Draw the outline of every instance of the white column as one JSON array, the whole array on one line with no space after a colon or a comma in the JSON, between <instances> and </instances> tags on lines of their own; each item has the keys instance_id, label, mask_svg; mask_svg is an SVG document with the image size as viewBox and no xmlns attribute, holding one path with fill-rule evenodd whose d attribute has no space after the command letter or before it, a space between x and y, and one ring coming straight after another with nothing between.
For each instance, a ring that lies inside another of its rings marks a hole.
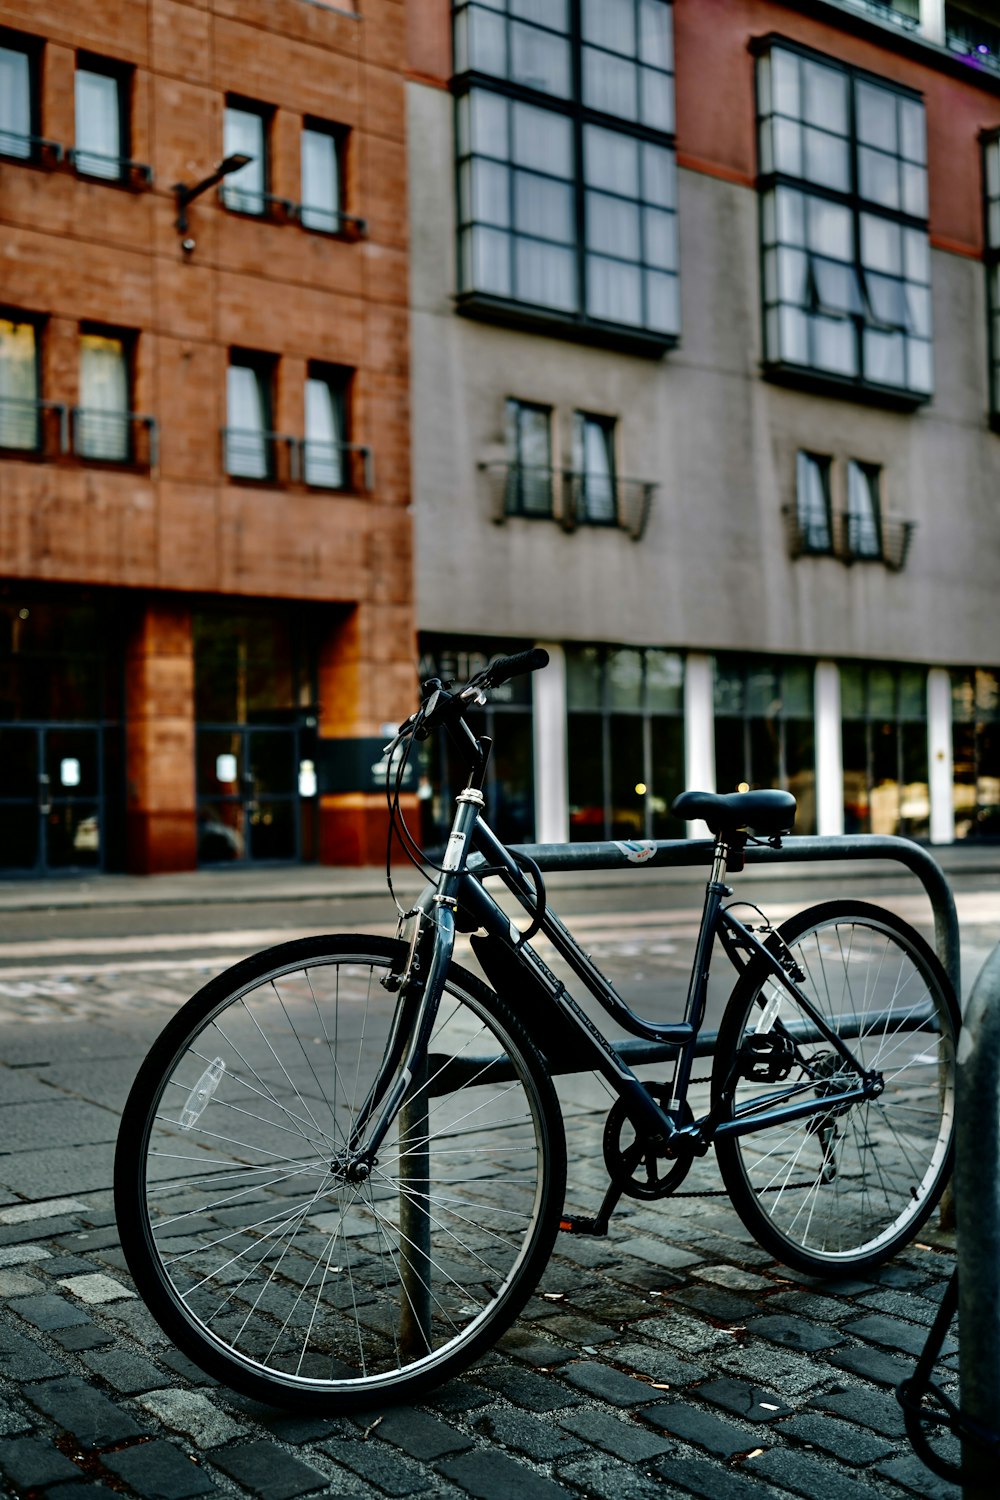
<instances>
[{"instance_id":1,"label":"white column","mask_svg":"<svg viewBox=\"0 0 1000 1500\"><path fill-rule=\"evenodd\" d=\"M945 0L920 0L920 30L926 40L943 44L945 40Z\"/></svg>"},{"instance_id":2,"label":"white column","mask_svg":"<svg viewBox=\"0 0 1000 1500\"><path fill-rule=\"evenodd\" d=\"M685 777L685 790L714 791L716 786L714 739L714 678L713 659L708 655L693 653L686 657L684 681ZM710 837L708 828L702 821L692 821L687 826L688 836L694 838Z\"/></svg>"},{"instance_id":3,"label":"white column","mask_svg":"<svg viewBox=\"0 0 1000 1500\"><path fill-rule=\"evenodd\" d=\"M821 836L838 836L844 833L843 772L840 677L837 663L829 661L819 661L816 667L814 682L816 769L817 830Z\"/></svg>"},{"instance_id":4,"label":"white column","mask_svg":"<svg viewBox=\"0 0 1000 1500\"><path fill-rule=\"evenodd\" d=\"M952 699L950 676L947 670L933 667L928 674L927 691L930 816L930 838L932 844L951 844L955 838L955 825L953 795L953 781Z\"/></svg>"},{"instance_id":5,"label":"white column","mask_svg":"<svg viewBox=\"0 0 1000 1500\"><path fill-rule=\"evenodd\" d=\"M561 843L568 841L569 826L568 803L566 666L564 650L560 644L540 643L549 654L549 664L545 669L532 675L536 842Z\"/></svg>"}]
</instances>

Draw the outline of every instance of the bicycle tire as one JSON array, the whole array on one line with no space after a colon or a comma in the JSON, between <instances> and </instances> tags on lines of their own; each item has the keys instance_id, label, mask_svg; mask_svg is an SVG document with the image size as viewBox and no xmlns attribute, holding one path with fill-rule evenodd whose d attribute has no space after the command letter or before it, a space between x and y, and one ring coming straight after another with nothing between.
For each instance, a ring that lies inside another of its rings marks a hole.
<instances>
[{"instance_id":1,"label":"bicycle tire","mask_svg":"<svg viewBox=\"0 0 1000 1500\"><path fill-rule=\"evenodd\" d=\"M836 899L795 915L778 932L806 976L801 988L845 1040L863 1066L884 1072L885 1089L878 1097L750 1133L716 1138L718 1165L734 1208L758 1243L786 1265L812 1276L831 1276L878 1266L914 1236L938 1203L950 1170L953 1144L955 1043L961 1015L945 970L923 938L896 915L864 902ZM752 1081L737 1061L744 1040L773 994L780 991L779 1030L796 1017L796 1003L759 962L751 962L732 993L720 1027L712 1079L713 1104L719 1105L734 1073L725 1119L783 1100L833 1099L849 1078L839 1055L800 1012L798 1023L807 1034L795 1043L791 1070L784 1081Z\"/></svg>"},{"instance_id":2,"label":"bicycle tire","mask_svg":"<svg viewBox=\"0 0 1000 1500\"><path fill-rule=\"evenodd\" d=\"M392 939L326 936L285 943L250 957L211 981L171 1019L141 1067L124 1109L116 1154L115 1204L124 1253L139 1293L169 1337L208 1373L255 1399L300 1410L339 1412L410 1398L475 1361L514 1320L543 1272L556 1235L565 1187L565 1141L558 1099L538 1052L503 1003L479 979L452 964L431 1041L425 1078L417 1080L406 1114L395 1119L367 1183L347 1183L336 1154L381 1059L397 1000L378 981L402 964L403 946ZM444 1071L444 1058L458 1058L465 1078Z\"/></svg>"}]
</instances>

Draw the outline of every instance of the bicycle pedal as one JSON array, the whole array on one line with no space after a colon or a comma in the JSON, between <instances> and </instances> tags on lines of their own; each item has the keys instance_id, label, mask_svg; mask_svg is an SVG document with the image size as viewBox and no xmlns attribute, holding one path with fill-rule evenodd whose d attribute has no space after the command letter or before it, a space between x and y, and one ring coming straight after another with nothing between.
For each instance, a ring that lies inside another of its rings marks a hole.
<instances>
[{"instance_id":1,"label":"bicycle pedal","mask_svg":"<svg viewBox=\"0 0 1000 1500\"><path fill-rule=\"evenodd\" d=\"M595 1218L582 1216L569 1216L561 1219L559 1225L560 1231L576 1234L598 1237L606 1237L608 1233L608 1223Z\"/></svg>"},{"instance_id":2,"label":"bicycle pedal","mask_svg":"<svg viewBox=\"0 0 1000 1500\"><path fill-rule=\"evenodd\" d=\"M787 1079L794 1061L794 1046L791 1038L779 1033L770 1032L760 1035L753 1033L745 1037L740 1047L739 1060L739 1074L746 1079L759 1082L778 1082Z\"/></svg>"}]
</instances>

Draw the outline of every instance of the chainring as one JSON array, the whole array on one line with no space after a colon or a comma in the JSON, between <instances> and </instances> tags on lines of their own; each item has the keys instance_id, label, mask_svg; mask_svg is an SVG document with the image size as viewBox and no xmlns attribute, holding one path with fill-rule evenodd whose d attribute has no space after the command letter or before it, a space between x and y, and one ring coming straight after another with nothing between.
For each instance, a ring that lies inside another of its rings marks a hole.
<instances>
[{"instance_id":1,"label":"chainring","mask_svg":"<svg viewBox=\"0 0 1000 1500\"><path fill-rule=\"evenodd\" d=\"M608 1114L603 1137L604 1160L611 1179L620 1185L623 1193L630 1197L648 1200L664 1197L674 1192L687 1175L693 1159L693 1151L672 1159L657 1154L655 1148L650 1148L635 1161L634 1151L639 1142L634 1123L630 1119L622 1101L617 1099ZM678 1109L666 1109L672 1093L669 1085L652 1083L645 1086L648 1093L678 1127L693 1124L693 1114L686 1103Z\"/></svg>"}]
</instances>

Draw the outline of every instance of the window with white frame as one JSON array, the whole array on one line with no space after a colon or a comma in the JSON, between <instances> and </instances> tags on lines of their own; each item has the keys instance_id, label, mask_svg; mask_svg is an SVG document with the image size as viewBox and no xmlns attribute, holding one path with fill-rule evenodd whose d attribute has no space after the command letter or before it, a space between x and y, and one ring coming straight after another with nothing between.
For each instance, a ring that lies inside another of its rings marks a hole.
<instances>
[{"instance_id":1,"label":"window with white frame","mask_svg":"<svg viewBox=\"0 0 1000 1500\"><path fill-rule=\"evenodd\" d=\"M75 77L75 144L73 158L77 170L85 175L106 180L120 180L125 174L129 153L128 80L120 65L83 55L78 57Z\"/></svg>"},{"instance_id":2,"label":"window with white frame","mask_svg":"<svg viewBox=\"0 0 1000 1500\"><path fill-rule=\"evenodd\" d=\"M342 227L342 195L341 138L332 129L307 122L302 131L301 140L301 202L299 210L299 221L305 228L330 233L338 233Z\"/></svg>"},{"instance_id":3,"label":"window with white frame","mask_svg":"<svg viewBox=\"0 0 1000 1500\"><path fill-rule=\"evenodd\" d=\"M766 361L772 372L808 373L829 381L915 403L928 399L933 388L925 114L922 100L908 90L783 42L771 42L758 60L759 143Z\"/></svg>"},{"instance_id":4,"label":"window with white frame","mask_svg":"<svg viewBox=\"0 0 1000 1500\"><path fill-rule=\"evenodd\" d=\"M672 40L672 10L668 0L537 0L460 0L455 12L460 292L466 306L484 310L494 303L515 305L522 315L547 315L558 325L629 332L665 347L679 332Z\"/></svg>"},{"instance_id":5,"label":"window with white frame","mask_svg":"<svg viewBox=\"0 0 1000 1500\"><path fill-rule=\"evenodd\" d=\"M130 378L131 353L128 342L123 336L96 330L83 330L79 342L79 405L75 413L75 448L80 457L107 462L128 462L131 456Z\"/></svg>"},{"instance_id":6,"label":"window with white frame","mask_svg":"<svg viewBox=\"0 0 1000 1500\"><path fill-rule=\"evenodd\" d=\"M36 49L27 41L0 31L0 155L20 160L28 160L33 156L38 130L38 116Z\"/></svg>"},{"instance_id":7,"label":"window with white frame","mask_svg":"<svg viewBox=\"0 0 1000 1500\"><path fill-rule=\"evenodd\" d=\"M303 446L303 476L306 484L316 488L341 489L347 486L345 463L346 419L345 378L342 374L317 365L310 365L305 387L305 434Z\"/></svg>"},{"instance_id":8,"label":"window with white frame","mask_svg":"<svg viewBox=\"0 0 1000 1500\"><path fill-rule=\"evenodd\" d=\"M983 138L985 210L985 256L988 295L990 380L990 408L992 425L1000 429L1000 132L994 130Z\"/></svg>"},{"instance_id":9,"label":"window with white frame","mask_svg":"<svg viewBox=\"0 0 1000 1500\"><path fill-rule=\"evenodd\" d=\"M796 519L801 550L812 553L829 553L833 551L833 533L831 503L831 475L832 461L830 457L800 450L797 455Z\"/></svg>"},{"instance_id":10,"label":"window with white frame","mask_svg":"<svg viewBox=\"0 0 1000 1500\"><path fill-rule=\"evenodd\" d=\"M0 448L33 452L39 445L39 385L38 330L35 321L13 314L0 317Z\"/></svg>"},{"instance_id":11,"label":"window with white frame","mask_svg":"<svg viewBox=\"0 0 1000 1500\"><path fill-rule=\"evenodd\" d=\"M579 522L601 525L616 525L618 521L615 452L615 419L576 411L573 420L573 479L574 519Z\"/></svg>"},{"instance_id":12,"label":"window with white frame","mask_svg":"<svg viewBox=\"0 0 1000 1500\"><path fill-rule=\"evenodd\" d=\"M224 113L223 156L239 154L251 158L245 165L227 176L220 189L223 205L234 212L263 217L267 212L269 171L268 148L268 130L270 111L267 107L240 101L227 101Z\"/></svg>"}]
</instances>

